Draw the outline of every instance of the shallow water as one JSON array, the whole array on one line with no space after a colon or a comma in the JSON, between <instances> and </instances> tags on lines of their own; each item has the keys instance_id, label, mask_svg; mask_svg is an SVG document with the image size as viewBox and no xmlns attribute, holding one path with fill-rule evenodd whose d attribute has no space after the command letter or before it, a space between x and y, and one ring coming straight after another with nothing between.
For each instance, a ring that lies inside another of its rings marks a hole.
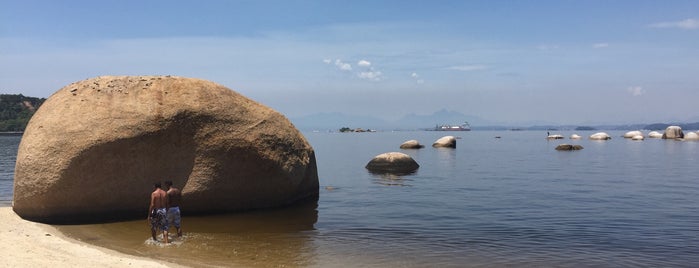
<instances>
[{"instance_id":1,"label":"shallow water","mask_svg":"<svg viewBox=\"0 0 699 268\"><path fill-rule=\"evenodd\" d=\"M518 132L460 132L304 133L316 151L322 193L318 202L284 209L215 216L182 218L185 237L168 246L148 242L149 231L145 220L109 224L66 226L58 227L72 237L132 254L164 259L196 266L297 267L503 267L692 267L699 263L699 166L699 143L648 139L644 141L626 140L620 137L623 133L609 132L614 138L608 141L572 140L545 140L545 133L524 131ZM411 155L421 166L416 174L405 176L379 176L368 173L363 167L373 156L390 151L400 151ZM443 135L458 135L457 149L435 149L428 145ZM397 147L407 139L417 139L428 147L420 150L401 150ZM585 148L580 151L560 152L553 149L560 143L580 144ZM593 133L578 132L583 138Z\"/></svg>"},{"instance_id":2,"label":"shallow water","mask_svg":"<svg viewBox=\"0 0 699 268\"><path fill-rule=\"evenodd\" d=\"M21 136L12 135L8 136L0 135L0 206L11 206L12 202L13 180L16 157Z\"/></svg>"}]
</instances>

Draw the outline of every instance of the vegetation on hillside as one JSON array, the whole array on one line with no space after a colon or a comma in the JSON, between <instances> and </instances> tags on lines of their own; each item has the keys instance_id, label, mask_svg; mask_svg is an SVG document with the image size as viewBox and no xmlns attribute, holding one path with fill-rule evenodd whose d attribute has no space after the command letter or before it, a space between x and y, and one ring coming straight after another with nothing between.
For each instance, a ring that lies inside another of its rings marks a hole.
<instances>
[{"instance_id":1,"label":"vegetation on hillside","mask_svg":"<svg viewBox=\"0 0 699 268\"><path fill-rule=\"evenodd\" d=\"M24 131L28 122L32 116L39 107L46 99L44 98L26 97L20 94L17 95L13 94L0 94L0 132L9 132Z\"/></svg>"}]
</instances>

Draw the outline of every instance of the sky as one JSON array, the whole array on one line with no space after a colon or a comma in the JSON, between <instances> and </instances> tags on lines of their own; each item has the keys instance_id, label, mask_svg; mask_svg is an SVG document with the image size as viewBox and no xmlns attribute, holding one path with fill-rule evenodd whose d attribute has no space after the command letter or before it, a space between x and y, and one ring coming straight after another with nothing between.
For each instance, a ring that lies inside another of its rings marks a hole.
<instances>
[{"instance_id":1,"label":"sky","mask_svg":"<svg viewBox=\"0 0 699 268\"><path fill-rule=\"evenodd\" d=\"M407 114L429 114L444 109L503 123L546 122L561 124L685 122L699 121L699 1L409 1L215 1L128 1L67 1L0 0L0 93L47 97L72 82L103 75L172 75L205 79L221 84L290 117L299 117L321 113L339 113L396 120Z\"/></svg>"}]
</instances>

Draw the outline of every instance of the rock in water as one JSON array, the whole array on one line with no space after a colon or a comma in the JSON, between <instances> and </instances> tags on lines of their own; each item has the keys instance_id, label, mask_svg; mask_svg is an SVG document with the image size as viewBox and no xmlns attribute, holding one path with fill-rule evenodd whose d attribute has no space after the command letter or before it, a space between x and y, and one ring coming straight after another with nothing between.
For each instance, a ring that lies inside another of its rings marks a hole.
<instances>
[{"instance_id":1,"label":"rock in water","mask_svg":"<svg viewBox=\"0 0 699 268\"><path fill-rule=\"evenodd\" d=\"M183 206L187 214L215 213L282 206L306 199L318 199L319 189L316 162L313 149L298 130L281 114L220 85L203 80L166 76L107 76L73 83L57 91L43 104L30 121L19 146L14 181L14 211L23 218L48 223L71 222L94 222L142 217L147 213L153 182L171 180L183 189Z\"/></svg>"},{"instance_id":2,"label":"rock in water","mask_svg":"<svg viewBox=\"0 0 699 268\"><path fill-rule=\"evenodd\" d=\"M643 133L641 131L635 130L637 131L631 131L627 132L622 136L625 138L632 138L636 136L643 136Z\"/></svg>"},{"instance_id":3,"label":"rock in water","mask_svg":"<svg viewBox=\"0 0 699 268\"><path fill-rule=\"evenodd\" d=\"M422 145L416 140L408 140L400 145L400 149L420 149L424 147L424 145Z\"/></svg>"},{"instance_id":4,"label":"rock in water","mask_svg":"<svg viewBox=\"0 0 699 268\"><path fill-rule=\"evenodd\" d=\"M668 126L665 131L662 137L662 139L671 139L684 138L684 134L680 126Z\"/></svg>"},{"instance_id":5,"label":"rock in water","mask_svg":"<svg viewBox=\"0 0 699 268\"><path fill-rule=\"evenodd\" d=\"M582 150L584 148L580 145L579 145L561 144L555 148L555 150L566 151L578 150Z\"/></svg>"},{"instance_id":6,"label":"rock in water","mask_svg":"<svg viewBox=\"0 0 699 268\"><path fill-rule=\"evenodd\" d=\"M607 140L611 139L611 136L604 132L600 132L593 134L588 138L591 140Z\"/></svg>"},{"instance_id":7,"label":"rock in water","mask_svg":"<svg viewBox=\"0 0 699 268\"><path fill-rule=\"evenodd\" d=\"M456 138L453 136L445 136L435 141L432 146L436 148L444 147L449 148L455 148L456 146Z\"/></svg>"},{"instance_id":8,"label":"rock in water","mask_svg":"<svg viewBox=\"0 0 699 268\"><path fill-rule=\"evenodd\" d=\"M648 135L649 138L662 138L663 134L660 133L656 131L651 131Z\"/></svg>"},{"instance_id":9,"label":"rock in water","mask_svg":"<svg viewBox=\"0 0 699 268\"><path fill-rule=\"evenodd\" d=\"M698 141L699 139L699 134L698 134L694 132L689 132L685 135L684 136L684 140L689 141Z\"/></svg>"},{"instance_id":10,"label":"rock in water","mask_svg":"<svg viewBox=\"0 0 699 268\"><path fill-rule=\"evenodd\" d=\"M406 154L398 152L391 152L385 153L375 156L366 166L368 170L374 173L393 173L402 174L411 173L418 169L419 165L413 158Z\"/></svg>"}]
</instances>

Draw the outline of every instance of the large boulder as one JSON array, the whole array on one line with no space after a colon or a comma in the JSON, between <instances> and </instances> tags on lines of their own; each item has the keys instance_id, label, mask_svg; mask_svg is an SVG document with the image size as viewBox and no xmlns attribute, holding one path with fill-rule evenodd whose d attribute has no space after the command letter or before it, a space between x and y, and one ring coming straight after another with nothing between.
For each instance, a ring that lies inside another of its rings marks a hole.
<instances>
[{"instance_id":1,"label":"large boulder","mask_svg":"<svg viewBox=\"0 0 699 268\"><path fill-rule=\"evenodd\" d=\"M643 136L643 133L640 131L628 131L630 132L626 132L623 136L624 138L628 138L630 139L636 136Z\"/></svg>"},{"instance_id":2,"label":"large boulder","mask_svg":"<svg viewBox=\"0 0 699 268\"><path fill-rule=\"evenodd\" d=\"M406 154L398 152L388 152L376 156L365 166L370 172L375 173L384 173L407 174L415 172L419 167L419 165L413 158Z\"/></svg>"},{"instance_id":3,"label":"large boulder","mask_svg":"<svg viewBox=\"0 0 699 268\"><path fill-rule=\"evenodd\" d=\"M146 216L154 181L171 180L182 189L184 214L216 213L282 206L306 199L317 199L319 188L316 163L313 149L297 129L281 114L218 84L196 79L166 76L107 76L73 83L59 90L46 100L30 121L19 146L14 179L14 211L23 218L43 222L95 222Z\"/></svg>"},{"instance_id":4,"label":"large boulder","mask_svg":"<svg viewBox=\"0 0 699 268\"><path fill-rule=\"evenodd\" d=\"M400 149L419 149L424 148L424 145L420 144L417 140L409 140L407 141L406 141L400 145Z\"/></svg>"},{"instance_id":5,"label":"large boulder","mask_svg":"<svg viewBox=\"0 0 699 268\"><path fill-rule=\"evenodd\" d=\"M581 139L582 137L580 135L576 134L572 134L570 137L570 139Z\"/></svg>"},{"instance_id":6,"label":"large boulder","mask_svg":"<svg viewBox=\"0 0 699 268\"><path fill-rule=\"evenodd\" d=\"M433 147L438 148L456 148L456 138L453 136L445 136L435 141L432 145Z\"/></svg>"},{"instance_id":7,"label":"large boulder","mask_svg":"<svg viewBox=\"0 0 699 268\"><path fill-rule=\"evenodd\" d=\"M662 139L671 139L684 138L684 135L682 130L681 127L677 126L668 126L665 131L662 137Z\"/></svg>"},{"instance_id":8,"label":"large boulder","mask_svg":"<svg viewBox=\"0 0 699 268\"><path fill-rule=\"evenodd\" d=\"M607 140L611 139L611 136L608 134L604 132L599 132L594 134L593 134L588 138L591 140Z\"/></svg>"}]
</instances>

